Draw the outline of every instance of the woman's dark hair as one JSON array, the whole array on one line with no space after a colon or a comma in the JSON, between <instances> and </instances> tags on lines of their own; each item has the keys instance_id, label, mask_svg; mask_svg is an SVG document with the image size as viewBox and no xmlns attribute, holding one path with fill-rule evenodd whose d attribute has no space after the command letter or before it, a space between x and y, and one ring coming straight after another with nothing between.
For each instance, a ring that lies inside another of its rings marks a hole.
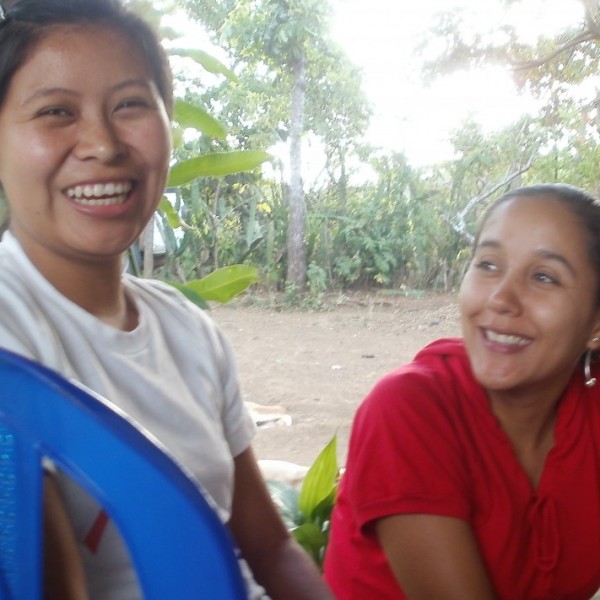
<instances>
[{"instance_id":1,"label":"woman's dark hair","mask_svg":"<svg viewBox=\"0 0 600 600\"><path fill-rule=\"evenodd\" d=\"M560 202L578 219L582 226L582 230L586 233L589 256L598 278L597 303L600 307L600 202L596 198L584 191L571 185L554 183L544 183L513 189L494 202L486 212L479 226L475 241L476 246L481 232L488 219L498 206L510 200L518 198L537 198L553 200Z\"/></svg>"},{"instance_id":2,"label":"woman's dark hair","mask_svg":"<svg viewBox=\"0 0 600 600\"><path fill-rule=\"evenodd\" d=\"M0 23L0 107L4 101L12 78L23 64L38 41L53 28L64 25L77 25L81 24L104 25L122 32L140 51L146 60L168 113L172 112L173 100L172 75L167 56L154 30L140 16L125 8L120 0L7 0L3 5L4 18Z\"/></svg>"}]
</instances>

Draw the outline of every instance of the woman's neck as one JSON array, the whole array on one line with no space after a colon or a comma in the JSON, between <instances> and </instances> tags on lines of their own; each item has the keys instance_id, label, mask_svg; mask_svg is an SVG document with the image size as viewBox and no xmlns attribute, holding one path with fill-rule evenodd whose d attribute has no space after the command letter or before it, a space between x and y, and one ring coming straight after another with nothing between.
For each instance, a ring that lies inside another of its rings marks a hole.
<instances>
[{"instance_id":1,"label":"woman's neck","mask_svg":"<svg viewBox=\"0 0 600 600\"><path fill-rule=\"evenodd\" d=\"M537 488L542 474L547 455L554 445L554 429L560 397L547 396L541 397L532 397L532 393L520 397L513 393L504 395L488 391L491 409L510 441L517 458L533 487Z\"/></svg>"},{"instance_id":2,"label":"woman's neck","mask_svg":"<svg viewBox=\"0 0 600 600\"><path fill-rule=\"evenodd\" d=\"M42 257L29 257L42 274L60 293L83 309L104 322L120 330L131 331L137 326L138 318L137 310L133 302L129 299L122 281L123 264L121 257L108 258L104 260L74 260L68 257L54 255Z\"/></svg>"}]
</instances>

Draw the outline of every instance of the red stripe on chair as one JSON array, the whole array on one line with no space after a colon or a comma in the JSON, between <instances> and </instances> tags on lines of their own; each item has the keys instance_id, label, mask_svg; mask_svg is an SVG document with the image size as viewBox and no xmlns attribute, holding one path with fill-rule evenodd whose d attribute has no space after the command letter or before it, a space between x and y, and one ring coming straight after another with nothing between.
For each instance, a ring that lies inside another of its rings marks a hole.
<instances>
[{"instance_id":1,"label":"red stripe on chair","mask_svg":"<svg viewBox=\"0 0 600 600\"><path fill-rule=\"evenodd\" d=\"M94 555L98 550L102 536L109 520L108 514L102 508L99 512L94 522L90 528L83 541L83 543Z\"/></svg>"}]
</instances>

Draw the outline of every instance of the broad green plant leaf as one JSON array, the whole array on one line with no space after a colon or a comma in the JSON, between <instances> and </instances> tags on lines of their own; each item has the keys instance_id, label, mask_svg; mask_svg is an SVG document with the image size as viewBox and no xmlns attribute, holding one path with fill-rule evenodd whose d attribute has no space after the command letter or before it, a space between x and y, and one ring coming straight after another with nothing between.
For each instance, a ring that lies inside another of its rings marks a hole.
<instances>
[{"instance_id":1,"label":"broad green plant leaf","mask_svg":"<svg viewBox=\"0 0 600 600\"><path fill-rule=\"evenodd\" d=\"M298 542L313 558L320 566L321 562L322 549L326 547L328 540L327 536L321 532L319 528L315 523L307 522L291 530L292 534Z\"/></svg>"},{"instance_id":2,"label":"broad green plant leaf","mask_svg":"<svg viewBox=\"0 0 600 600\"><path fill-rule=\"evenodd\" d=\"M323 531L328 530L331 513L337 497L337 478L336 483L333 487L329 495L326 496L322 501L317 504L312 513L312 521L318 524L320 524Z\"/></svg>"},{"instance_id":3,"label":"broad green plant leaf","mask_svg":"<svg viewBox=\"0 0 600 600\"><path fill-rule=\"evenodd\" d=\"M171 169L167 187L177 187L187 184L201 176L220 177L231 174L254 170L264 162L270 159L271 155L261 150L251 150L247 151L235 151L211 153L176 163Z\"/></svg>"},{"instance_id":4,"label":"broad green plant leaf","mask_svg":"<svg viewBox=\"0 0 600 600\"><path fill-rule=\"evenodd\" d=\"M168 50L170 54L190 58L202 66L208 72L216 74L222 74L230 80L235 82L239 81L234 72L227 67L220 61L208 53L198 49L192 49L176 48Z\"/></svg>"},{"instance_id":5,"label":"broad green plant leaf","mask_svg":"<svg viewBox=\"0 0 600 600\"><path fill-rule=\"evenodd\" d=\"M206 300L192 289L183 284L176 282L169 282L169 284L177 289L185 295L190 301L198 306L203 310L207 310L210 308Z\"/></svg>"},{"instance_id":6,"label":"broad green plant leaf","mask_svg":"<svg viewBox=\"0 0 600 600\"><path fill-rule=\"evenodd\" d=\"M212 138L223 140L226 138L226 129L218 120L213 117L202 107L176 98L174 108L174 119L182 128L193 128Z\"/></svg>"},{"instance_id":7,"label":"broad green plant leaf","mask_svg":"<svg viewBox=\"0 0 600 600\"><path fill-rule=\"evenodd\" d=\"M169 226L174 229L181 227L183 223L179 215L169 200L164 196L163 196L159 204L158 209L166 216Z\"/></svg>"},{"instance_id":8,"label":"broad green plant leaf","mask_svg":"<svg viewBox=\"0 0 600 600\"><path fill-rule=\"evenodd\" d=\"M182 128L178 124L173 123L171 128L173 144L173 148L179 148L183 146L184 140L184 133Z\"/></svg>"},{"instance_id":9,"label":"broad green plant leaf","mask_svg":"<svg viewBox=\"0 0 600 600\"><path fill-rule=\"evenodd\" d=\"M303 482L299 498L299 508L303 516L308 520L312 520L315 512L320 506L323 501L331 496L336 487L339 469L337 458L337 436L334 436L321 452L311 466Z\"/></svg>"},{"instance_id":10,"label":"broad green plant leaf","mask_svg":"<svg viewBox=\"0 0 600 600\"><path fill-rule=\"evenodd\" d=\"M222 303L226 303L249 287L252 283L256 283L259 279L257 268L246 265L233 265L218 269L201 279L193 280L181 285L185 288L190 290L207 301L216 301Z\"/></svg>"},{"instance_id":11,"label":"broad green plant leaf","mask_svg":"<svg viewBox=\"0 0 600 600\"><path fill-rule=\"evenodd\" d=\"M309 469L299 494L295 487L287 483L276 481L268 481L267 485L270 493L288 529L299 543L321 568L329 538L331 513L335 504L338 484L339 471L337 461L337 435L326 446Z\"/></svg>"}]
</instances>

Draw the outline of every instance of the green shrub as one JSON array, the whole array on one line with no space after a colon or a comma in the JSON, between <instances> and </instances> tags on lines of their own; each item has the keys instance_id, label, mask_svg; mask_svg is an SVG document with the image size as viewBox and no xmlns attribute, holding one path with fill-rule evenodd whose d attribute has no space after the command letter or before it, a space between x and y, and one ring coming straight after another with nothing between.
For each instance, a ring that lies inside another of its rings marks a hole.
<instances>
[{"instance_id":1,"label":"green shrub","mask_svg":"<svg viewBox=\"0 0 600 600\"><path fill-rule=\"evenodd\" d=\"M312 464L299 490L292 485L279 481L266 481L270 493L288 529L321 569L329 537L331 512L335 503L339 476L339 468L337 458L337 438L335 435Z\"/></svg>"}]
</instances>

